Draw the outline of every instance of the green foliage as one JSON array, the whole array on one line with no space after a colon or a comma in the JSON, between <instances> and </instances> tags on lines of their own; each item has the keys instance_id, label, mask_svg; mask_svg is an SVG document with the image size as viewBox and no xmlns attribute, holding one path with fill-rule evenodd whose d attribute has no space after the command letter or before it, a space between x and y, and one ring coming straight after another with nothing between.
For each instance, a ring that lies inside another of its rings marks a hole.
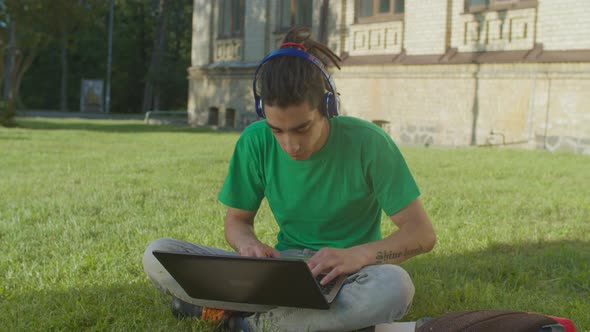
<instances>
[{"instance_id":1,"label":"green foliage","mask_svg":"<svg viewBox=\"0 0 590 332\"><path fill-rule=\"evenodd\" d=\"M157 17L153 7L153 1L131 1L115 0L114 18L112 74L111 83L111 108L123 113L139 112L142 104L143 90L150 60ZM104 79L106 88L109 1L82 2L63 0L59 6L70 6L68 11L60 11L58 7L51 7L53 20L68 20L69 37L68 46L69 73L68 82L68 106L77 112L80 98L80 85L82 79ZM186 70L190 65L193 2L189 0L170 1L170 15L163 67L159 76L163 87L161 104L163 109L186 108L188 85ZM39 50L39 55L23 79L21 92L24 104L30 109L59 109L59 97L60 57L59 38L50 38L47 45ZM70 17L76 18L69 23Z\"/></svg>"},{"instance_id":2,"label":"green foliage","mask_svg":"<svg viewBox=\"0 0 590 332\"><path fill-rule=\"evenodd\" d=\"M12 59L11 65L1 69L4 76L4 71L10 72L9 81L11 91L8 95L20 102L24 99L27 103L29 95L36 99L40 95L53 93L52 89L35 89L29 92L25 87L24 98L20 98L21 86L21 81L25 76L25 81L42 82L48 81L47 86L52 87L60 87L58 83L61 74L60 70L43 77L37 75L32 78L26 74L31 65L35 66L35 60L39 55L45 59L44 51L55 52L54 49L62 50L57 45L62 37L74 34L78 28L86 22L96 19L98 11L94 10L100 2L99 0L74 1L66 0L45 1L29 0L6 0L5 5L0 8L0 20L10 22L7 29L2 37L9 40L7 47L3 47L0 54L3 59ZM56 64L60 61L53 61L49 65L54 68L59 68ZM15 38L7 38L9 34Z\"/></svg>"},{"instance_id":3,"label":"green foliage","mask_svg":"<svg viewBox=\"0 0 590 332\"><path fill-rule=\"evenodd\" d=\"M222 233L224 208L216 199L238 134L233 133L205 132L189 128L146 126L137 121L98 121L19 119L17 129L0 129L0 279L0 319L3 329L9 331L64 330L158 330L211 331L210 326L198 321L176 321L168 310L169 300L152 286L142 269L141 256L149 241L161 237L174 237L207 245L228 248ZM415 280L416 292L413 308L405 320L436 316L448 311L472 309L510 309L531 311L572 318L581 332L589 328L588 303L590 296L590 179L589 156L493 148L433 149L402 147L403 152L421 188L423 201L439 235L437 245L431 253L419 256L403 264ZM267 204L263 204L256 221L256 231L263 242L274 243L277 229ZM394 230L391 222L384 217L384 235Z\"/></svg>"},{"instance_id":4,"label":"green foliage","mask_svg":"<svg viewBox=\"0 0 590 332\"><path fill-rule=\"evenodd\" d=\"M48 42L51 36L45 28L49 29L50 18L43 14L51 6L47 1L25 0L4 0L5 5L1 13L2 21L7 22L15 21L17 25L18 41L18 48L22 50L35 49Z\"/></svg>"}]
</instances>

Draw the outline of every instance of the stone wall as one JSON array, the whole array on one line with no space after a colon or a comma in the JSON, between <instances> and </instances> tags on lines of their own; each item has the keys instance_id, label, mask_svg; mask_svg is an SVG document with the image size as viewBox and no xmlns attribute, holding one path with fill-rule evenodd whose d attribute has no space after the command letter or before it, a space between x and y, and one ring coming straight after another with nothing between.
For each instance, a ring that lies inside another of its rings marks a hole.
<instances>
[{"instance_id":1,"label":"stone wall","mask_svg":"<svg viewBox=\"0 0 590 332\"><path fill-rule=\"evenodd\" d=\"M467 65L399 66L347 67L335 76L341 96L343 113L373 121L388 121L389 132L398 142L410 144L454 146L501 144L516 144L531 148L543 148L551 150L564 150L590 154L590 64L471 64Z\"/></svg>"},{"instance_id":2,"label":"stone wall","mask_svg":"<svg viewBox=\"0 0 590 332\"><path fill-rule=\"evenodd\" d=\"M422 0L420 1L406 1L404 20L405 26L405 41L404 46L408 55L427 54L444 54L446 47L447 9L447 0Z\"/></svg>"}]
</instances>

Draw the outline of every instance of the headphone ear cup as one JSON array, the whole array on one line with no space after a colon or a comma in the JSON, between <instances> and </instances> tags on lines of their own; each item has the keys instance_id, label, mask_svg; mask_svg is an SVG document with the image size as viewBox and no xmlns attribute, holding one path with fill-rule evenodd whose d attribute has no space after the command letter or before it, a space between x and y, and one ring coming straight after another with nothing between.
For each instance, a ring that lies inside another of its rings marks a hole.
<instances>
[{"instance_id":1,"label":"headphone ear cup","mask_svg":"<svg viewBox=\"0 0 590 332\"><path fill-rule=\"evenodd\" d=\"M261 118L265 118L265 116L262 105L262 101L260 97L259 96L255 96L255 108L257 115Z\"/></svg>"},{"instance_id":2,"label":"headphone ear cup","mask_svg":"<svg viewBox=\"0 0 590 332\"><path fill-rule=\"evenodd\" d=\"M326 92L324 96L324 101L322 109L323 114L328 118L330 118L336 115L336 111L334 102L335 102L333 93L329 92Z\"/></svg>"}]
</instances>

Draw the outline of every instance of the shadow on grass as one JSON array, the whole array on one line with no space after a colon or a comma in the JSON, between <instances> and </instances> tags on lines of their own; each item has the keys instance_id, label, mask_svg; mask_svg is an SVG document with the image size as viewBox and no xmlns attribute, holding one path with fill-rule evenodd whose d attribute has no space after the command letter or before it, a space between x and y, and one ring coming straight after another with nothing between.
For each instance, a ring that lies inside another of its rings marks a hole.
<instances>
[{"instance_id":1,"label":"shadow on grass","mask_svg":"<svg viewBox=\"0 0 590 332\"><path fill-rule=\"evenodd\" d=\"M590 326L590 320L587 314L590 291L590 242L573 240L541 243L526 243L513 245L493 244L484 250L457 255L439 256L435 253L422 256L408 262L405 267L413 277L416 287L416 295L413 308L403 321L412 321L422 317L434 317L450 311L481 309L505 309L529 311L571 318L581 331ZM5 328L12 330L181 330L212 331L200 321L176 321L170 313L168 297L159 294L145 276L134 283L124 284L122 280L111 285L86 288L70 288L61 290L21 293L0 292L0 320Z\"/></svg>"},{"instance_id":2,"label":"shadow on grass","mask_svg":"<svg viewBox=\"0 0 590 332\"><path fill-rule=\"evenodd\" d=\"M413 320L423 317L437 316L452 311L487 309L499 309L528 311L571 318L578 327L590 328L590 318L587 314L590 295L590 241L570 240L564 241L511 244L496 243L489 246L484 250L457 255L439 256L434 252L409 261L404 265L415 281L416 293L412 310L406 319Z\"/></svg>"},{"instance_id":3,"label":"shadow on grass","mask_svg":"<svg viewBox=\"0 0 590 332\"><path fill-rule=\"evenodd\" d=\"M17 121L17 127L22 129L43 130L78 130L119 133L165 133L169 132L178 133L221 133L225 131L214 130L208 127L197 127L166 125L148 125L139 120L106 120L84 119L56 119L26 118L19 118Z\"/></svg>"},{"instance_id":4,"label":"shadow on grass","mask_svg":"<svg viewBox=\"0 0 590 332\"><path fill-rule=\"evenodd\" d=\"M176 320L169 309L169 298L157 292L147 278L144 283L136 284L117 284L106 287L101 286L21 294L16 298L2 299L0 318L6 331L80 331L84 330L103 331L206 331L211 330L205 321Z\"/></svg>"}]
</instances>

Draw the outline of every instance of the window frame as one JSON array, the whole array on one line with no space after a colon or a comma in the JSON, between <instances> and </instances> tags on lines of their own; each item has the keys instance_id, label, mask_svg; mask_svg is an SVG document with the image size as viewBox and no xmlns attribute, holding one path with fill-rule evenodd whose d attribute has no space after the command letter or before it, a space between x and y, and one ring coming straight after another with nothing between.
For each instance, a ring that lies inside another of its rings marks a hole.
<instances>
[{"instance_id":1,"label":"window frame","mask_svg":"<svg viewBox=\"0 0 590 332\"><path fill-rule=\"evenodd\" d=\"M304 1L298 0L290 0L290 25L283 25L282 18L283 1L277 1L277 19L275 23L275 33L283 33L288 31L292 26L297 25L302 25L311 28L313 24L313 14L314 0L306 0L309 5L309 25L305 22L301 23L297 21L297 15L296 17L297 10L297 6L305 3Z\"/></svg>"},{"instance_id":2,"label":"window frame","mask_svg":"<svg viewBox=\"0 0 590 332\"><path fill-rule=\"evenodd\" d=\"M465 13L476 13L488 11L513 10L517 9L532 8L536 8L538 5L538 0L488 0L488 4L482 5L472 6L469 4L470 0L464 0L464 9Z\"/></svg>"},{"instance_id":3,"label":"window frame","mask_svg":"<svg viewBox=\"0 0 590 332\"><path fill-rule=\"evenodd\" d=\"M245 0L218 0L218 24L217 39L227 39L231 38L242 37L244 33L245 17ZM237 5L237 10L241 12L236 14L239 15L238 22L239 20L238 27L234 27L235 17L236 3ZM225 25L226 19L229 19L230 26L228 34L222 30L224 25ZM230 4L229 17L226 17L225 7L227 2L231 3Z\"/></svg>"},{"instance_id":4,"label":"window frame","mask_svg":"<svg viewBox=\"0 0 590 332\"><path fill-rule=\"evenodd\" d=\"M378 9L380 0L373 0L373 15L364 17L360 17L359 14L361 10L361 0L355 0L355 23L371 23L391 21L398 21L403 20L405 13L405 0L404 3L404 11L400 13L396 13L396 0L390 0L390 13L379 13Z\"/></svg>"}]
</instances>

